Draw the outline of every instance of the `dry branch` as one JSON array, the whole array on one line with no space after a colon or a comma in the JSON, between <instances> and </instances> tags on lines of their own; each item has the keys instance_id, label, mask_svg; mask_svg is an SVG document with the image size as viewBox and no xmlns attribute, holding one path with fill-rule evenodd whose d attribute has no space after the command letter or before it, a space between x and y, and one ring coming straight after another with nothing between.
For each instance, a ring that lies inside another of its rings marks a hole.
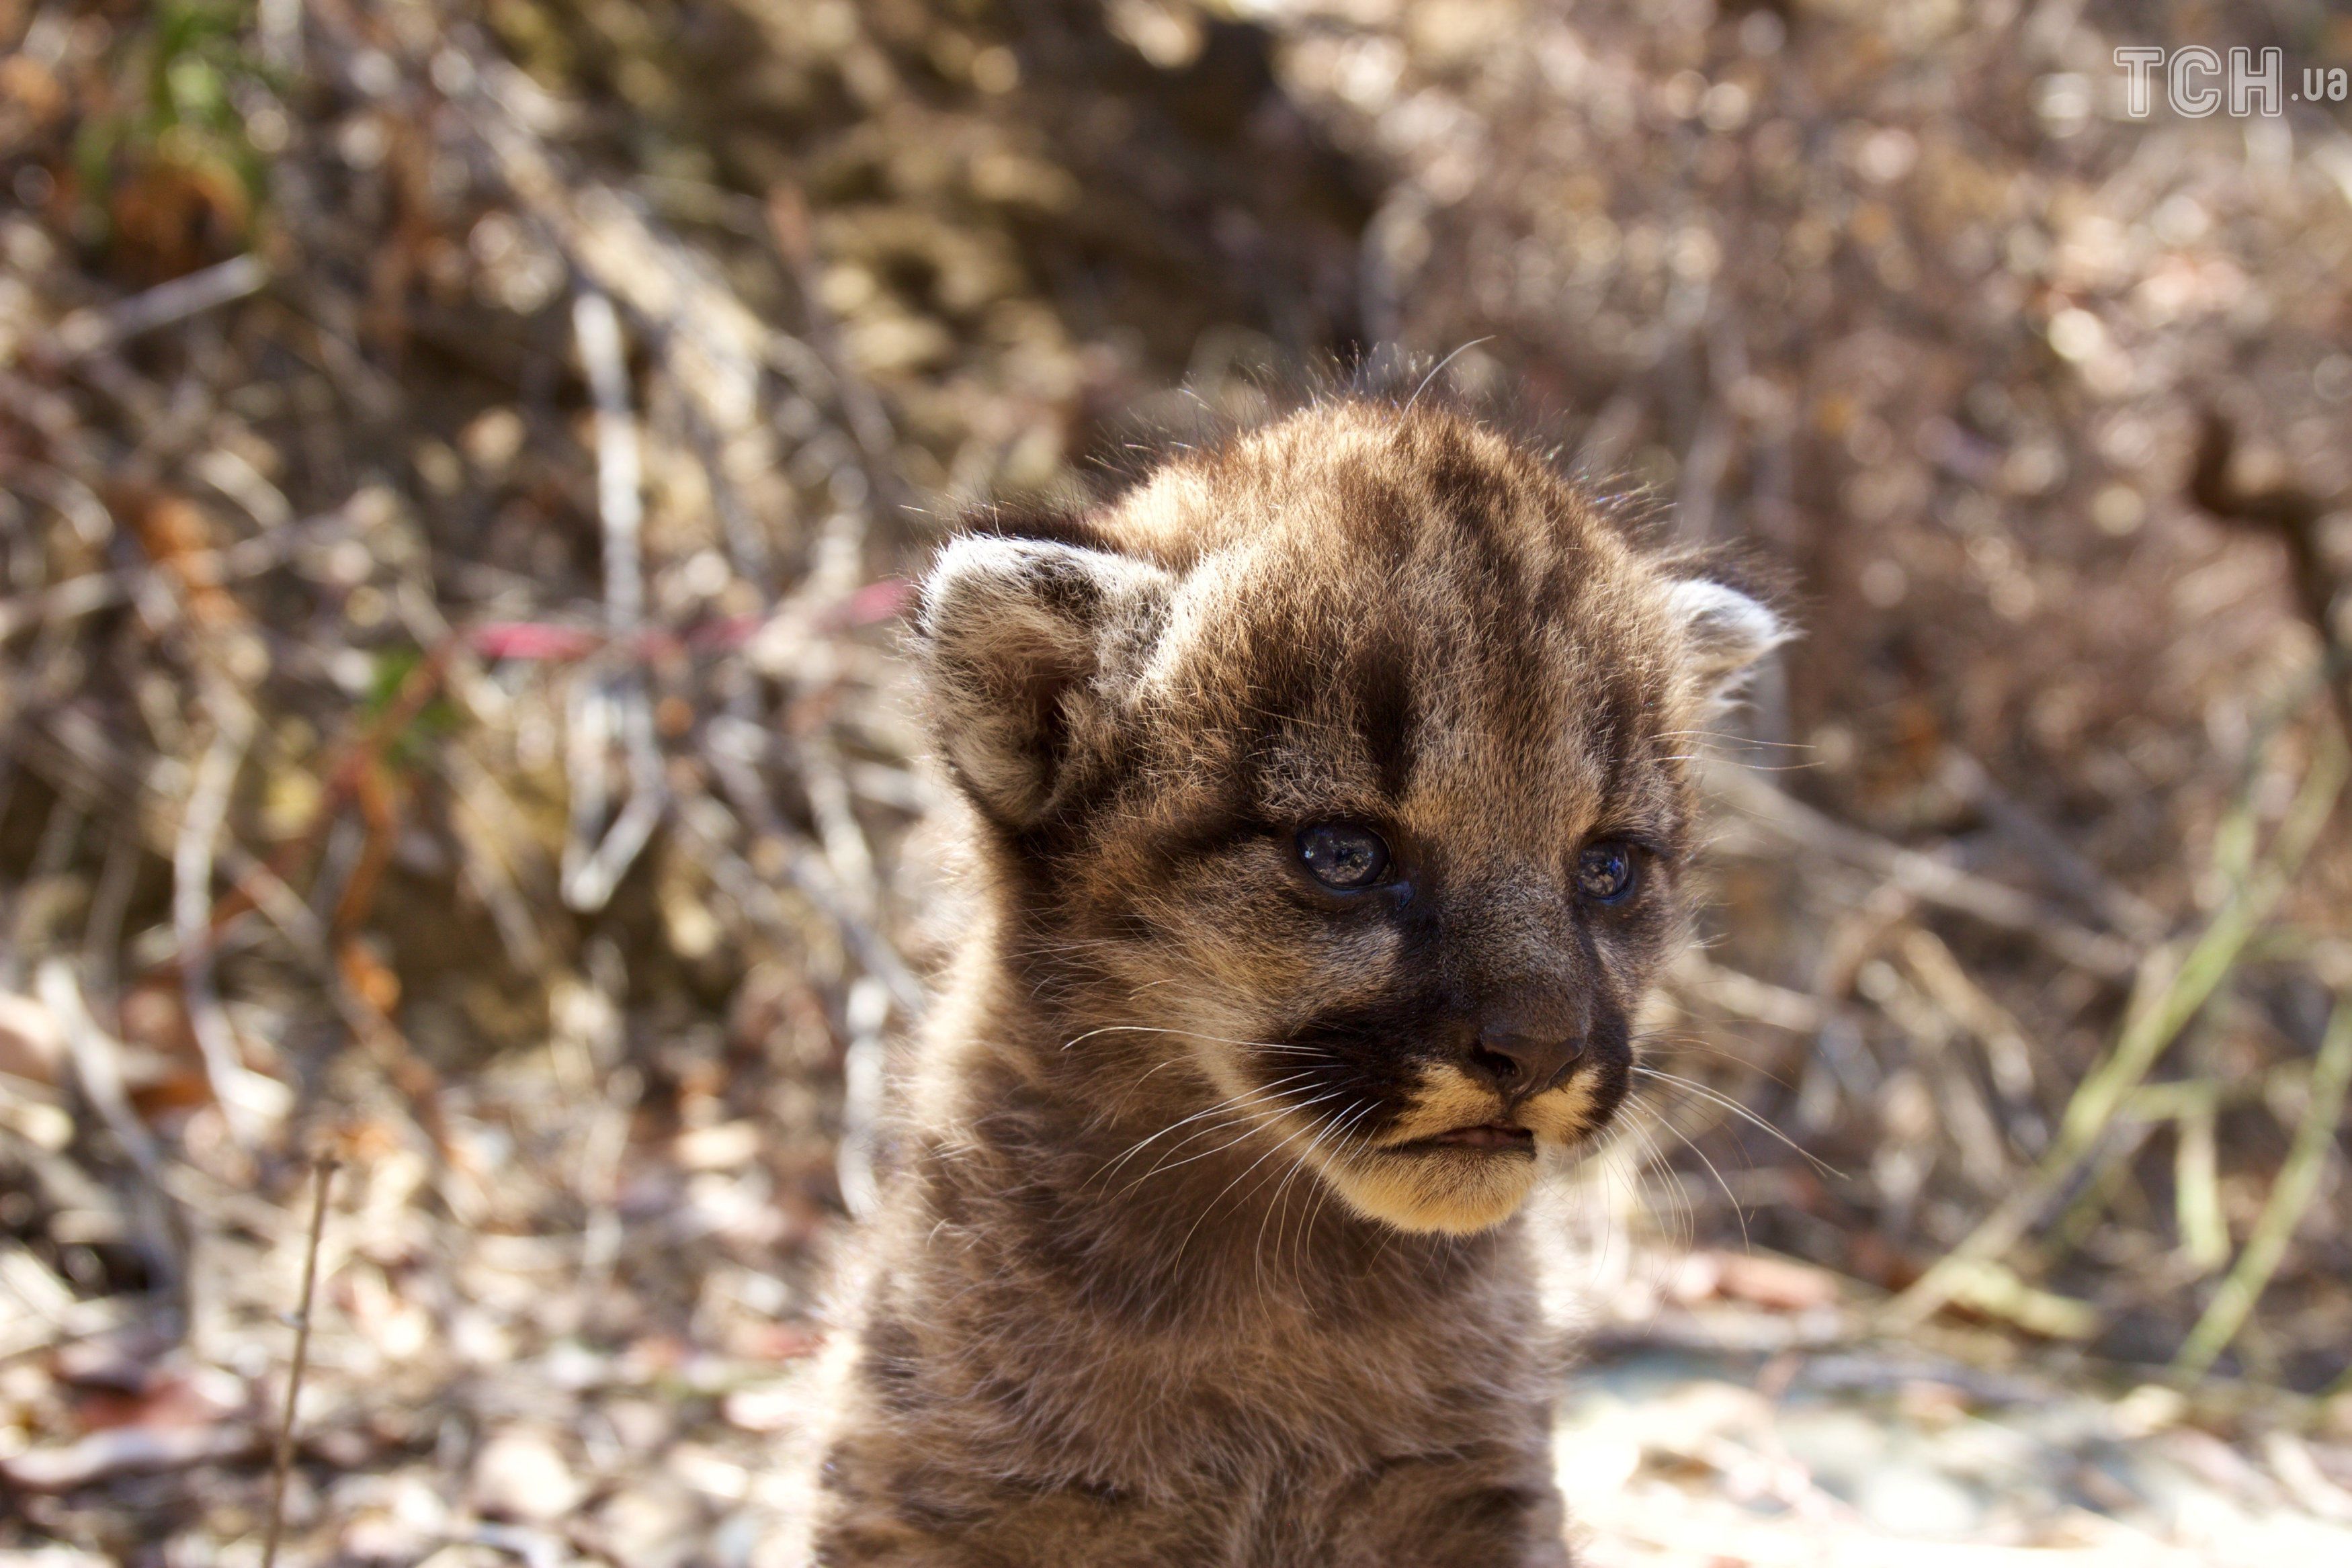
<instances>
[{"instance_id":1,"label":"dry branch","mask_svg":"<svg viewBox=\"0 0 2352 1568\"><path fill-rule=\"evenodd\" d=\"M568 719L572 831L562 853L562 894L568 906L587 913L603 908L652 835L666 809L666 789L643 672L625 665L613 671L583 672L574 681ZM644 616L642 465L617 318L604 295L587 289L576 298L573 313L575 335L596 408L597 497L603 533L605 618L608 632L624 648L638 634ZM606 754L616 742L625 758L628 792L619 813L607 823Z\"/></svg>"},{"instance_id":2,"label":"dry branch","mask_svg":"<svg viewBox=\"0 0 2352 1568\"><path fill-rule=\"evenodd\" d=\"M2309 1208L2343 1124L2347 1086L2352 1086L2352 1002L2337 1003L2313 1068L2307 1107L2269 1196L2242 1251L2176 1356L2171 1368L2176 1378L2186 1380L2201 1376L2237 1335L2284 1260L2288 1246Z\"/></svg>"},{"instance_id":3,"label":"dry branch","mask_svg":"<svg viewBox=\"0 0 2352 1568\"><path fill-rule=\"evenodd\" d=\"M111 348L129 339L244 298L262 289L268 282L268 267L257 256L244 255L170 281L102 308L79 311L60 321L56 332L57 347L68 359L80 359Z\"/></svg>"},{"instance_id":4,"label":"dry branch","mask_svg":"<svg viewBox=\"0 0 2352 1568\"><path fill-rule=\"evenodd\" d=\"M2108 978L2126 978L2137 967L2138 951L2131 942L2083 926L2024 894L1840 822L1787 795L1743 768L1712 766L1705 774L1711 791L1746 820L1790 841L1879 875L1917 899L2033 938L2061 960Z\"/></svg>"},{"instance_id":5,"label":"dry branch","mask_svg":"<svg viewBox=\"0 0 2352 1568\"><path fill-rule=\"evenodd\" d=\"M2220 412L2208 408L2201 416L2200 442L2189 485L2189 498L2217 518L2275 535L2286 548L2291 584L2298 608L2325 649L2327 689L2347 735L2352 737L2352 631L2347 631L2347 613L2352 607L2346 566L2331 558L2321 538L2321 527L2334 507L2320 496L2290 483L2255 490L2242 486L2232 471L2237 444L2235 429Z\"/></svg>"},{"instance_id":6,"label":"dry branch","mask_svg":"<svg viewBox=\"0 0 2352 1568\"><path fill-rule=\"evenodd\" d=\"M315 1161L313 1202L306 1239L299 1301L294 1318L295 1337L288 1375L286 1394L274 1449L271 1490L261 1563L263 1568L274 1568L283 1529L287 1492L293 1459L299 1400L308 1364L312 1330L319 1258L336 1159L324 1154Z\"/></svg>"},{"instance_id":7,"label":"dry branch","mask_svg":"<svg viewBox=\"0 0 2352 1568\"><path fill-rule=\"evenodd\" d=\"M2105 1059L2077 1085L2053 1142L2028 1181L1979 1224L1969 1237L1889 1304L1887 1320L1899 1327L1917 1324L1952 1299L1981 1263L1997 1260L2015 1246L2099 1146L2118 1111L2167 1048L2227 979L2245 946L2279 902L2332 814L2345 781L2347 754L2340 742L2316 757L2263 862L2240 883L2176 965L2153 957L2144 969L2115 1044Z\"/></svg>"}]
</instances>

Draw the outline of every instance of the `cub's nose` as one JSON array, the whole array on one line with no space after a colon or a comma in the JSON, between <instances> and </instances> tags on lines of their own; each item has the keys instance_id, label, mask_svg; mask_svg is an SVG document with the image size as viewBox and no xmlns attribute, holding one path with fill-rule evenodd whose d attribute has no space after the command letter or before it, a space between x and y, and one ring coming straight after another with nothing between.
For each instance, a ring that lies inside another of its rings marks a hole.
<instances>
[{"instance_id":1,"label":"cub's nose","mask_svg":"<svg viewBox=\"0 0 2352 1568\"><path fill-rule=\"evenodd\" d=\"M1470 1070L1515 1102L1549 1090L1565 1077L1584 1051L1582 1037L1546 1028L1502 1024L1482 1028L1468 1051Z\"/></svg>"}]
</instances>

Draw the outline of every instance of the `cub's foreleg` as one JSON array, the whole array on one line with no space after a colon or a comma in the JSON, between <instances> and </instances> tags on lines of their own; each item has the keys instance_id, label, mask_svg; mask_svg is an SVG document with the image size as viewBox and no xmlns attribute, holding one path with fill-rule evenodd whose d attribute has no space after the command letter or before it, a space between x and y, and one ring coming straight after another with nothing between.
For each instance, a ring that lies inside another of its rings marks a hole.
<instances>
[{"instance_id":1,"label":"cub's foreleg","mask_svg":"<svg viewBox=\"0 0 2352 1568\"><path fill-rule=\"evenodd\" d=\"M1334 1549L1325 1561L1339 1568L1381 1568L1411 1563L1415 1568L1569 1568L1562 1503L1549 1475L1549 1451L1540 1448L1530 1452L1453 1455L1392 1461L1341 1499L1334 1516Z\"/></svg>"}]
</instances>

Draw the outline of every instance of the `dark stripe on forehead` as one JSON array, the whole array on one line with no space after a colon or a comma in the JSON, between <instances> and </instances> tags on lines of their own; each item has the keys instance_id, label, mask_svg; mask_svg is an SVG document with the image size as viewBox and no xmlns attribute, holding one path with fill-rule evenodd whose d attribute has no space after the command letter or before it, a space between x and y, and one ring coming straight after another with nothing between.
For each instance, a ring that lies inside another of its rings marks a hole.
<instances>
[{"instance_id":1,"label":"dark stripe on forehead","mask_svg":"<svg viewBox=\"0 0 2352 1568\"><path fill-rule=\"evenodd\" d=\"M1652 820L1667 841L1660 846L1679 854L1685 821L1685 774L1679 764L1665 759L1669 754L1689 749L1664 738L1660 730L1665 698L1662 682L1654 671L1628 671L1607 685L1602 721L1609 727L1608 766L1602 809L1634 811Z\"/></svg>"},{"instance_id":2,"label":"dark stripe on forehead","mask_svg":"<svg viewBox=\"0 0 2352 1568\"><path fill-rule=\"evenodd\" d=\"M1374 768L1380 789L1391 800L1402 800L1410 784L1419 716L1413 654L1404 628L1390 626L1373 629L1357 644L1348 674L1350 702L1360 738Z\"/></svg>"},{"instance_id":3,"label":"dark stripe on forehead","mask_svg":"<svg viewBox=\"0 0 2352 1568\"><path fill-rule=\"evenodd\" d=\"M1572 532L1573 519L1549 516L1549 492L1529 490L1523 476L1498 463L1461 434L1449 430L1431 439L1426 457L1436 513L1451 526L1451 538L1437 544L1441 554L1457 550L1461 559L1443 586L1465 616L1474 645L1468 676L1489 733L1505 740L1522 765L1539 766L1571 717L1570 699L1560 687L1556 635L1587 590L1578 554L1554 555L1552 535Z\"/></svg>"},{"instance_id":4,"label":"dark stripe on forehead","mask_svg":"<svg viewBox=\"0 0 2352 1568\"><path fill-rule=\"evenodd\" d=\"M1608 759L1603 801L1612 803L1622 798L1630 768L1647 767L1648 739L1643 732L1641 695L1632 681L1622 678L1602 682L1594 695L1590 721L1598 751Z\"/></svg>"},{"instance_id":5,"label":"dark stripe on forehead","mask_svg":"<svg viewBox=\"0 0 2352 1568\"><path fill-rule=\"evenodd\" d=\"M1233 721L1242 742L1239 753L1254 771L1266 768L1287 737L1287 721L1311 715L1315 693L1329 677L1318 666L1332 656L1328 650L1318 646L1306 618L1287 613L1270 616L1263 622L1245 625L1230 656L1240 680L1228 700L1238 706Z\"/></svg>"},{"instance_id":6,"label":"dark stripe on forehead","mask_svg":"<svg viewBox=\"0 0 2352 1568\"><path fill-rule=\"evenodd\" d=\"M1391 580L1411 562L1421 527L1419 501L1399 486L1395 476L1367 466L1349 466L1331 475L1335 501L1331 519L1343 530L1353 565L1366 575L1375 575Z\"/></svg>"},{"instance_id":7,"label":"dark stripe on forehead","mask_svg":"<svg viewBox=\"0 0 2352 1568\"><path fill-rule=\"evenodd\" d=\"M1548 768L1554 765L1561 740L1576 719L1575 706L1580 698L1571 670L1561 659L1557 624L1513 597L1482 593L1472 602L1468 655L1457 676L1465 685L1465 710L1513 768Z\"/></svg>"},{"instance_id":8,"label":"dark stripe on forehead","mask_svg":"<svg viewBox=\"0 0 2352 1568\"><path fill-rule=\"evenodd\" d=\"M1510 492L1504 474L1475 445L1464 431L1448 425L1427 432L1418 443L1431 488L1440 512L1459 521L1473 524L1481 519L1491 519L1507 510Z\"/></svg>"},{"instance_id":9,"label":"dark stripe on forehead","mask_svg":"<svg viewBox=\"0 0 2352 1568\"><path fill-rule=\"evenodd\" d=\"M1558 615L1581 586L1571 572L1562 570L1561 549L1578 530L1576 519L1556 510L1566 498L1548 475L1534 474L1516 454L1498 455L1482 448L1465 432L1449 429L1429 441L1427 482L1437 514L1452 521L1460 538L1471 548L1495 596L1520 611L1544 619Z\"/></svg>"}]
</instances>

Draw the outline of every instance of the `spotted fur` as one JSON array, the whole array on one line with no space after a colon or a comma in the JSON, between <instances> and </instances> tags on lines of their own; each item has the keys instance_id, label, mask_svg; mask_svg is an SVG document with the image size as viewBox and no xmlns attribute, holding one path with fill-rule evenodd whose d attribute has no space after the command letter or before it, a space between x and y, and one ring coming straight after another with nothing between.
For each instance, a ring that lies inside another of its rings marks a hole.
<instances>
[{"instance_id":1,"label":"spotted fur","mask_svg":"<svg viewBox=\"0 0 2352 1568\"><path fill-rule=\"evenodd\" d=\"M1566 1560L1548 1448L1550 1362L1515 1216L1546 1161L1569 1157L1606 1125L1627 1089L1633 1010L1678 936L1692 827L1691 736L1781 627L1755 597L1692 566L1646 554L1538 458L1454 413L1342 400L1167 464L1115 502L1079 514L992 517L944 549L925 587L919 637L938 747L968 802L981 895L928 1040L898 1177L876 1238L824 1468L818 1561L852 1566L1561 1564ZM1335 820L1379 831L1404 874L1398 885L1334 894L1301 866L1297 831ZM1570 1041L1574 1063L1555 1086L1500 1087L1484 1044L1516 1031ZM1578 890L1578 854L1598 840L1637 845L1634 893L1605 906ZM1526 1146L1467 1147L1426 1139L1503 1122L1533 1134Z\"/></svg>"}]
</instances>

